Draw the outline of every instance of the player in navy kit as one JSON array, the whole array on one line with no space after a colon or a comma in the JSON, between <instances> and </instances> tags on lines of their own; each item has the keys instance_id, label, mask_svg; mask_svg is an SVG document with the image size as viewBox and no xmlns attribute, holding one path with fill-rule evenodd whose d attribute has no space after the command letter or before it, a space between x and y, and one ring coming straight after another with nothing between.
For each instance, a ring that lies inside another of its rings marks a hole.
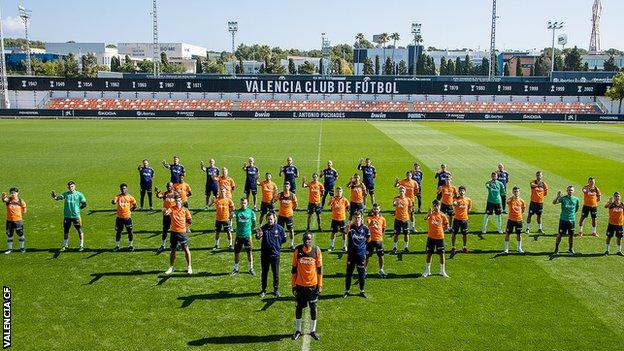
<instances>
[{"instance_id":1,"label":"player in navy kit","mask_svg":"<svg viewBox=\"0 0 624 351\"><path fill-rule=\"evenodd\" d=\"M138 167L138 171L140 176L140 209L143 210L144 208L144 199L146 194L148 195L149 209L153 211L153 202L152 181L155 173L153 169L149 165L149 161L145 158Z\"/></svg>"},{"instance_id":2,"label":"player in navy kit","mask_svg":"<svg viewBox=\"0 0 624 351\"><path fill-rule=\"evenodd\" d=\"M365 285L366 271L365 265L366 255L366 249L367 243L370 238L370 233L368 227L363 222L363 214L359 211L355 213L354 218L347 235L348 244L346 273L344 298L348 297L352 279L352 275L355 268L357 268L358 276L358 280L360 291L360 296L365 298L367 297L364 289Z\"/></svg>"},{"instance_id":3,"label":"player in navy kit","mask_svg":"<svg viewBox=\"0 0 624 351\"><path fill-rule=\"evenodd\" d=\"M203 161L200 161L200 167L202 171L206 172L206 176L205 199L205 205L204 210L208 210L210 202L210 195L217 197L219 193L218 190L218 182L217 180L220 174L218 167L215 166L215 160L210 158L208 167L206 167Z\"/></svg>"},{"instance_id":4,"label":"player in navy kit","mask_svg":"<svg viewBox=\"0 0 624 351\"><path fill-rule=\"evenodd\" d=\"M421 213L422 199L422 186L423 172L422 172L419 164L418 163L414 163L412 171L411 170L412 175L412 179L417 182L418 186L418 190L415 195L417 197L418 203L418 213Z\"/></svg>"},{"instance_id":5,"label":"player in navy kit","mask_svg":"<svg viewBox=\"0 0 624 351\"><path fill-rule=\"evenodd\" d=\"M292 157L288 157L286 165L281 167L279 174L280 178L283 174L285 184L288 181L290 185L290 190L292 193L296 193L296 179L299 175L297 167L293 163Z\"/></svg>"},{"instance_id":6,"label":"player in navy kit","mask_svg":"<svg viewBox=\"0 0 624 351\"><path fill-rule=\"evenodd\" d=\"M327 196L329 195L331 200L334 194L335 183L339 176L338 172L333 168L333 163L330 159L327 164L327 168L321 171L321 176L324 182L324 191L322 199L321 207L323 208L325 204Z\"/></svg>"},{"instance_id":7,"label":"player in navy kit","mask_svg":"<svg viewBox=\"0 0 624 351\"><path fill-rule=\"evenodd\" d=\"M506 204L507 203L506 198L506 191L507 185L510 179L509 174L505 169L503 164L499 162L497 172L498 180L502 183L504 187L504 191L501 194L502 203L502 207L503 213L507 213Z\"/></svg>"},{"instance_id":8,"label":"player in navy kit","mask_svg":"<svg viewBox=\"0 0 624 351\"><path fill-rule=\"evenodd\" d=\"M244 191L247 199L249 202L249 195L251 194L253 198L253 210L257 212L257 205L256 207L257 197L257 183L259 176L259 170L254 164L254 157L249 157L247 162L243 166L243 170L245 171L246 177Z\"/></svg>"},{"instance_id":9,"label":"player in navy kit","mask_svg":"<svg viewBox=\"0 0 624 351\"><path fill-rule=\"evenodd\" d=\"M375 203L374 188L374 180L376 177L376 170L371 161L369 157L365 159L360 159L358 164L357 169L362 171L363 182L366 188L367 192L364 196L364 208L366 208L366 199L367 195L370 195L371 202L371 206Z\"/></svg>"},{"instance_id":10,"label":"player in navy kit","mask_svg":"<svg viewBox=\"0 0 624 351\"><path fill-rule=\"evenodd\" d=\"M175 184L183 183L182 182L182 177L186 176L184 166L180 164L180 160L178 156L173 156L173 164L168 164L164 159L162 162L163 166L171 171L171 176L170 181Z\"/></svg>"}]
</instances>

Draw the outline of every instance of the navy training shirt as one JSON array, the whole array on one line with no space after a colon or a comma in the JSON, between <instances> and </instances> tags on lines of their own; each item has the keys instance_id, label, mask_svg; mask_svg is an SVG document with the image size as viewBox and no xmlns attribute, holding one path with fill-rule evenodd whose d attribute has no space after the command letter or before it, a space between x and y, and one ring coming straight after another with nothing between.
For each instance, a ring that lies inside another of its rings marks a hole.
<instances>
[{"instance_id":1,"label":"navy training shirt","mask_svg":"<svg viewBox=\"0 0 624 351\"><path fill-rule=\"evenodd\" d=\"M370 234L368 227L364 225L358 226L352 225L348 233L348 253L351 255L366 256L366 247Z\"/></svg>"},{"instance_id":2,"label":"navy training shirt","mask_svg":"<svg viewBox=\"0 0 624 351\"><path fill-rule=\"evenodd\" d=\"M150 167L139 167L140 181L140 183L141 189L152 189L152 182L154 174L154 170Z\"/></svg>"},{"instance_id":3,"label":"navy training shirt","mask_svg":"<svg viewBox=\"0 0 624 351\"><path fill-rule=\"evenodd\" d=\"M185 169L181 164L171 164L170 167L171 177L170 181L174 183L181 183L182 177L184 175Z\"/></svg>"},{"instance_id":4,"label":"navy training shirt","mask_svg":"<svg viewBox=\"0 0 624 351\"><path fill-rule=\"evenodd\" d=\"M325 188L334 188L335 184L335 182L338 176L338 172L336 170L329 168L322 170L322 175L324 180L324 184Z\"/></svg>"}]
</instances>

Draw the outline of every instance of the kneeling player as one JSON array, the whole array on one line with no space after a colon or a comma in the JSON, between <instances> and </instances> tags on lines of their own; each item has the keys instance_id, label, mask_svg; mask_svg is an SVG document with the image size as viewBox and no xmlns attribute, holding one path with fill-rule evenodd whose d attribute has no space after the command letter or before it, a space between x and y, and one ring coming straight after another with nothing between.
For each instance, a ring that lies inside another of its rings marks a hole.
<instances>
[{"instance_id":1,"label":"kneeling player","mask_svg":"<svg viewBox=\"0 0 624 351\"><path fill-rule=\"evenodd\" d=\"M455 245L456 241L456 235L461 231L463 243L462 253L468 253L467 244L468 225L469 219L468 214L472 206L472 202L471 199L465 196L466 188L463 186L458 187L459 195L455 198L453 203L454 211L452 226L452 245L451 256L455 255L456 251Z\"/></svg>"},{"instance_id":2,"label":"kneeling player","mask_svg":"<svg viewBox=\"0 0 624 351\"><path fill-rule=\"evenodd\" d=\"M368 217L367 222L369 230L371 236L367 246L365 265L367 268L370 257L376 252L379 262L379 276L386 279L387 275L384 270L384 252L383 237L386 227L386 221L384 217L380 215L380 207L376 202L372 208L372 215Z\"/></svg>"},{"instance_id":3,"label":"kneeling player","mask_svg":"<svg viewBox=\"0 0 624 351\"><path fill-rule=\"evenodd\" d=\"M605 206L609 211L609 222L606 235L605 255L609 254L610 243L613 236L615 236L617 241L617 249L616 254L619 256L624 256L621 250L621 241L623 236L624 216L624 205L621 201L621 196L619 192L615 192L613 197L609 200Z\"/></svg>"},{"instance_id":4,"label":"kneeling player","mask_svg":"<svg viewBox=\"0 0 624 351\"><path fill-rule=\"evenodd\" d=\"M524 200L520 198L520 188L516 186L513 188L512 197L507 202L507 207L509 212L504 241L504 249L503 253L508 254L510 235L515 232L517 239L517 253L524 253L522 246L522 239L521 235L523 226L523 215L525 211L525 204Z\"/></svg>"},{"instance_id":5,"label":"kneeling player","mask_svg":"<svg viewBox=\"0 0 624 351\"><path fill-rule=\"evenodd\" d=\"M119 251L120 249L121 234L124 228L125 228L128 235L128 251L134 251L133 242L133 226L131 214L136 208L136 201L134 197L128 194L127 184L123 183L120 186L120 194L116 195L111 202L112 204L116 205L116 211L117 215L115 225L115 246L114 251Z\"/></svg>"},{"instance_id":6,"label":"kneeling player","mask_svg":"<svg viewBox=\"0 0 624 351\"><path fill-rule=\"evenodd\" d=\"M176 250L178 246L181 247L184 252L187 265L187 274L191 275L193 273L191 265L191 254L188 245L187 227L192 223L190 211L184 207L180 198L177 198L175 206L166 210L165 214L171 217L171 229L170 246L171 250L169 263L171 264L164 274L168 275L172 274L174 270L174 264L176 256Z\"/></svg>"},{"instance_id":7,"label":"kneeling player","mask_svg":"<svg viewBox=\"0 0 624 351\"><path fill-rule=\"evenodd\" d=\"M23 224L23 214L27 212L26 204L18 195L19 191L15 186L9 190L10 195L8 196L4 193L2 193L2 201L5 203L7 211L6 227L7 243L7 250L4 254L10 254L13 249L13 238L14 232L17 233L20 246L20 252L25 253L25 240Z\"/></svg>"},{"instance_id":8,"label":"kneeling player","mask_svg":"<svg viewBox=\"0 0 624 351\"><path fill-rule=\"evenodd\" d=\"M312 237L311 233L305 233L303 239L303 244L297 246L293 252L292 263L292 276L291 280L292 292L295 298L296 304L295 316L296 318L295 324L296 330L292 337L293 340L297 340L302 334L301 330L303 309L309 306L311 319L310 336L316 340L320 340L320 335L316 332L317 320L317 304L319 296L322 291L323 280L322 273L322 254L320 248L312 243Z\"/></svg>"},{"instance_id":9,"label":"kneeling player","mask_svg":"<svg viewBox=\"0 0 624 351\"><path fill-rule=\"evenodd\" d=\"M440 261L440 274L444 277L449 277L445 270L445 258L444 254L445 250L444 235L445 230L449 230L449 222L447 216L440 211L440 203L437 199L432 202L433 208L429 210L425 219L428 224L428 234L426 252L427 250L426 263L426 268L423 277L427 277L432 274L430 270L431 264L432 256L435 252L439 255Z\"/></svg>"}]
</instances>

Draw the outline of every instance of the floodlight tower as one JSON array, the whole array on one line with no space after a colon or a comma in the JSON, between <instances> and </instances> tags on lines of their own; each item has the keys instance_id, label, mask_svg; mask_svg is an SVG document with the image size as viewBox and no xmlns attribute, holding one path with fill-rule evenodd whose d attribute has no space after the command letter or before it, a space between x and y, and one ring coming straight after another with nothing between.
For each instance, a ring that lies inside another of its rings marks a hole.
<instances>
[{"instance_id":1,"label":"floodlight tower","mask_svg":"<svg viewBox=\"0 0 624 351\"><path fill-rule=\"evenodd\" d=\"M594 4L592 8L592 31L590 40L589 51L592 52L601 52L600 28L600 24L602 11L602 7L601 0L595 0Z\"/></svg>"},{"instance_id":2,"label":"floodlight tower","mask_svg":"<svg viewBox=\"0 0 624 351\"><path fill-rule=\"evenodd\" d=\"M417 70L416 70L419 58L417 54L417 48L419 44L422 40L421 33L422 24L420 23L412 23L411 28L411 32L414 36L414 53L413 74L415 79L417 75Z\"/></svg>"},{"instance_id":3,"label":"floodlight tower","mask_svg":"<svg viewBox=\"0 0 624 351\"><path fill-rule=\"evenodd\" d=\"M26 72L27 76L32 76L32 68L31 53L28 32L28 26L30 19L32 11L27 9L23 6L19 4L18 9L20 18L23 20L24 24L25 35L26 45L27 60L26 65Z\"/></svg>"},{"instance_id":4,"label":"floodlight tower","mask_svg":"<svg viewBox=\"0 0 624 351\"><path fill-rule=\"evenodd\" d=\"M234 76L236 75L236 71L235 52L235 34L237 33L238 29L238 22L236 21L229 21L228 24L228 30L231 34L232 38L232 48L231 46L232 58L234 61L232 67L232 71ZM241 71L243 70L243 67L240 67Z\"/></svg>"},{"instance_id":5,"label":"floodlight tower","mask_svg":"<svg viewBox=\"0 0 624 351\"><path fill-rule=\"evenodd\" d=\"M553 31L552 38L552 42L551 63L551 78L554 71L555 49L555 34L556 30L563 28L563 26L564 22L555 22L549 21L548 24L547 28Z\"/></svg>"},{"instance_id":6,"label":"floodlight tower","mask_svg":"<svg viewBox=\"0 0 624 351\"><path fill-rule=\"evenodd\" d=\"M321 49L322 55L321 60L325 60L325 64L323 66L323 71L325 72L318 72L322 74L320 75L326 76L331 75L332 64L331 61L331 43L327 37L326 38L326 33L321 33L322 38L322 44Z\"/></svg>"},{"instance_id":7,"label":"floodlight tower","mask_svg":"<svg viewBox=\"0 0 624 351\"><path fill-rule=\"evenodd\" d=\"M5 55L4 38L1 8L0 6L0 68L0 92L2 95L2 108L10 108L10 102L8 96L8 85L6 68Z\"/></svg>"},{"instance_id":8,"label":"floodlight tower","mask_svg":"<svg viewBox=\"0 0 624 351\"><path fill-rule=\"evenodd\" d=\"M160 72L160 65L161 61L160 54L160 50L158 34L158 27L157 4L157 0L153 0L152 18L153 22L153 44L152 51L153 58L152 56L153 62L153 73L154 77L159 76Z\"/></svg>"},{"instance_id":9,"label":"floodlight tower","mask_svg":"<svg viewBox=\"0 0 624 351\"><path fill-rule=\"evenodd\" d=\"M493 0L492 16L491 35L490 55L489 66L489 77L490 79L494 76L498 75L498 72L496 70L495 60L497 60L495 51L496 49L496 35L497 5L497 1Z\"/></svg>"}]
</instances>

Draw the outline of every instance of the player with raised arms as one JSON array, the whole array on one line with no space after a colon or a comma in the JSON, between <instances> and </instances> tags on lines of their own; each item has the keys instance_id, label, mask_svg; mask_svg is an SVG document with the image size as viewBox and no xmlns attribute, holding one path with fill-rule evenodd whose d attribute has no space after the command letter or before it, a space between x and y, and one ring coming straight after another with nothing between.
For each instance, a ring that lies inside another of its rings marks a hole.
<instances>
[{"instance_id":1,"label":"player with raised arms","mask_svg":"<svg viewBox=\"0 0 624 351\"><path fill-rule=\"evenodd\" d=\"M180 158L176 155L174 155L172 164L167 163L165 160L162 160L162 165L166 168L170 170L170 181L174 184L181 183L182 177L186 175L185 168L184 166L180 164Z\"/></svg>"},{"instance_id":2,"label":"player with raised arms","mask_svg":"<svg viewBox=\"0 0 624 351\"><path fill-rule=\"evenodd\" d=\"M153 211L153 193L152 189L153 185L153 178L155 174L154 169L150 167L148 159L144 159L138 167L138 171L140 176L140 209L143 210L144 208L144 200L146 193L148 197L149 209Z\"/></svg>"},{"instance_id":3,"label":"player with raised arms","mask_svg":"<svg viewBox=\"0 0 624 351\"><path fill-rule=\"evenodd\" d=\"M15 187L9 188L9 193L8 197L4 192L1 195L2 202L5 203L7 212L6 219L7 251L6 249L5 254L10 254L13 250L13 238L15 232L18 237L21 253L25 253L25 236L24 231L23 216L27 211L27 207L26 202L19 197L19 189Z\"/></svg>"},{"instance_id":4,"label":"player with raised arms","mask_svg":"<svg viewBox=\"0 0 624 351\"><path fill-rule=\"evenodd\" d=\"M162 192L159 191L158 187L155 187L155 193L156 197L163 200L163 206L162 211L163 215L162 224L161 245L158 249L159 253L165 250L166 241L169 230L171 226L171 216L166 212L175 206L176 200L179 196L174 189L174 185L171 181L166 184L166 191Z\"/></svg>"},{"instance_id":5,"label":"player with raised arms","mask_svg":"<svg viewBox=\"0 0 624 351\"><path fill-rule=\"evenodd\" d=\"M523 216L526 208L525 201L520 196L520 188L516 186L512 191L512 197L507 202L507 206L509 213L506 227L503 253L507 255L509 248L509 243L510 235L515 232L517 241L517 253L524 253L522 246L522 239L521 235L523 226Z\"/></svg>"},{"instance_id":6,"label":"player with raised arms","mask_svg":"<svg viewBox=\"0 0 624 351\"><path fill-rule=\"evenodd\" d=\"M219 189L218 178L220 174L218 167L215 166L215 160L210 158L208 167L206 167L204 161L200 161L200 169L206 173L205 199L205 205L204 210L208 210L210 203L210 199L211 195L215 197L219 196Z\"/></svg>"},{"instance_id":7,"label":"player with raised arms","mask_svg":"<svg viewBox=\"0 0 624 351\"><path fill-rule=\"evenodd\" d=\"M530 183L531 193L531 200L529 206L529 213L527 218L526 227L526 234L530 233L531 227L531 219L533 215L536 215L537 222L538 228L538 233L543 235L542 219L544 199L548 194L548 188L547 184L543 180L543 171L536 171L536 179Z\"/></svg>"},{"instance_id":8,"label":"player with raised arms","mask_svg":"<svg viewBox=\"0 0 624 351\"><path fill-rule=\"evenodd\" d=\"M321 171L320 177L324 178L323 179L323 183L324 189L321 206L324 208L326 201L327 196L330 195L330 200L334 196L334 192L335 184L339 176L338 172L333 168L333 163L331 160L327 162L327 168Z\"/></svg>"},{"instance_id":9,"label":"player with raised arms","mask_svg":"<svg viewBox=\"0 0 624 351\"><path fill-rule=\"evenodd\" d=\"M87 205L86 198L83 193L76 190L76 185L74 181L69 181L67 184L68 191L61 194L57 195L55 191L50 192L52 199L57 201L62 200L64 201L64 220L63 225L64 233L63 245L59 251L66 251L68 247L68 236L71 226L73 225L79 235L80 245L78 251L84 251L84 233L81 220L80 210L86 208Z\"/></svg>"},{"instance_id":10,"label":"player with raised arms","mask_svg":"<svg viewBox=\"0 0 624 351\"><path fill-rule=\"evenodd\" d=\"M293 163L293 158L288 156L286 165L285 165L280 168L279 175L280 177L284 176L284 185L287 181L290 185L290 190L292 193L296 193L296 179L299 175L298 169Z\"/></svg>"}]
</instances>

